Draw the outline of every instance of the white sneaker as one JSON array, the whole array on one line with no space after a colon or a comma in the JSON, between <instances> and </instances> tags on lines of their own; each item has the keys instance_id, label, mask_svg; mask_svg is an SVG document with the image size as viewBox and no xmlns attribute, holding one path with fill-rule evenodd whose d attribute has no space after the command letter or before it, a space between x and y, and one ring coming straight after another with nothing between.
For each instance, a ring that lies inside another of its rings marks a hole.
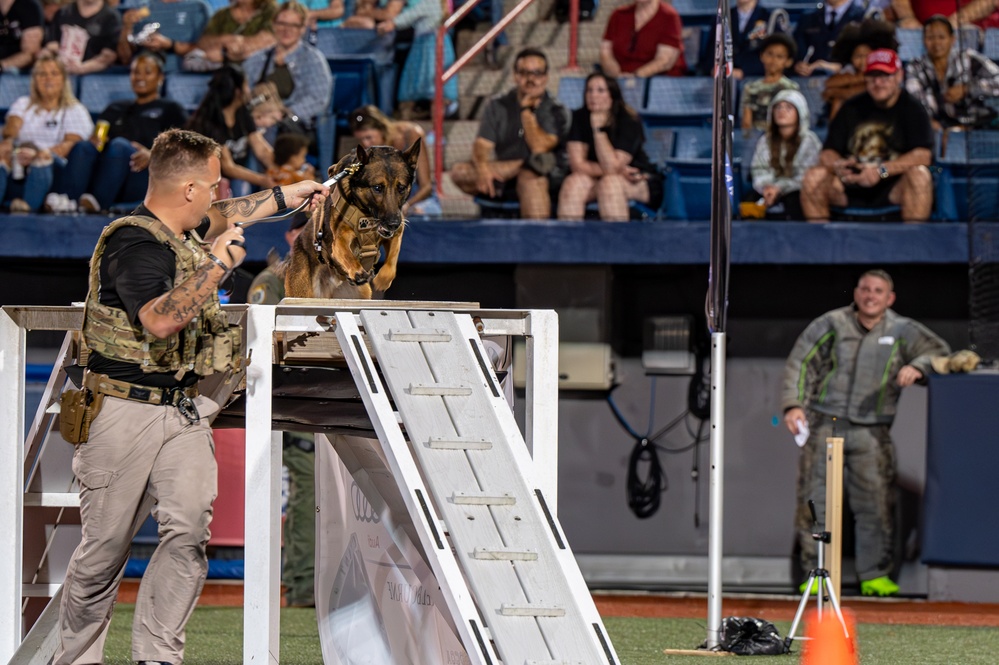
<instances>
[{"instance_id":1,"label":"white sneaker","mask_svg":"<svg viewBox=\"0 0 999 665\"><path fill-rule=\"evenodd\" d=\"M80 211L90 213L97 213L101 212L101 207L95 196L89 193L84 193L80 198L78 202L78 207Z\"/></svg>"},{"instance_id":2,"label":"white sneaker","mask_svg":"<svg viewBox=\"0 0 999 665\"><path fill-rule=\"evenodd\" d=\"M43 210L47 212L58 212L58 208L60 205L60 195L54 192L50 192L45 198L43 206Z\"/></svg>"}]
</instances>

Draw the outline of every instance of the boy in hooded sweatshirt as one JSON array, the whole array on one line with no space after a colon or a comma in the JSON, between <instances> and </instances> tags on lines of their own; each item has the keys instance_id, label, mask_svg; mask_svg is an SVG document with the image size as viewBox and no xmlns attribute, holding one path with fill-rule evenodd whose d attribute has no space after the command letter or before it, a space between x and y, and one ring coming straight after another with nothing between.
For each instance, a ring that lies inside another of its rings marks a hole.
<instances>
[{"instance_id":1,"label":"boy in hooded sweatshirt","mask_svg":"<svg viewBox=\"0 0 999 665\"><path fill-rule=\"evenodd\" d=\"M766 217L770 219L799 220L804 219L800 201L801 182L806 171L817 163L822 147L821 141L809 127L809 110L804 96L798 90L782 90L774 96L768 109L765 133L758 140L751 164L751 173L753 189L760 194L767 209Z\"/></svg>"}]
</instances>

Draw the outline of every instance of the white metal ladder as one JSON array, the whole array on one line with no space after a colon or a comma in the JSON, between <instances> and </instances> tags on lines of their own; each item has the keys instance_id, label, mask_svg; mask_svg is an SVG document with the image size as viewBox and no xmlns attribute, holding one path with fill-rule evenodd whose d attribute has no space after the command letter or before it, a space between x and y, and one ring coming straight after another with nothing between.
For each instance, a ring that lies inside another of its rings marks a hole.
<instances>
[{"instance_id":1,"label":"white metal ladder","mask_svg":"<svg viewBox=\"0 0 999 665\"><path fill-rule=\"evenodd\" d=\"M336 313L336 334L386 454L404 462L396 480L424 542L427 555L473 662L496 663L497 656L505 665L590 665L619 663L596 608L558 522L535 478L527 448L490 365L470 315L443 311L369 310ZM371 345L378 367L363 344L365 336ZM400 419L410 443L402 434Z\"/></svg>"}]
</instances>

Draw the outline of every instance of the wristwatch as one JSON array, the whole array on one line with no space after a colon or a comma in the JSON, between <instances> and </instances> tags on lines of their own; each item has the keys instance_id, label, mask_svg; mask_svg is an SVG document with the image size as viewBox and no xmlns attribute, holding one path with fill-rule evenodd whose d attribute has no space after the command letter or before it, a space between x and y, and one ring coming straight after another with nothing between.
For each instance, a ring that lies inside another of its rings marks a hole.
<instances>
[{"instance_id":1,"label":"wristwatch","mask_svg":"<svg viewBox=\"0 0 999 665\"><path fill-rule=\"evenodd\" d=\"M878 168L879 177L883 180L889 178L889 173L887 168L884 164L880 164Z\"/></svg>"}]
</instances>

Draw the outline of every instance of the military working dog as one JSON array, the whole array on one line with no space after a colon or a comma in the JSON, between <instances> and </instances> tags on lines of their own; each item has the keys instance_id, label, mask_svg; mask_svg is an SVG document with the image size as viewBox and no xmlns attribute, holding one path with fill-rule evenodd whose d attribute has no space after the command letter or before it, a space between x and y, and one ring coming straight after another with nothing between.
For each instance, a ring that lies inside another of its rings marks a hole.
<instances>
[{"instance_id":1,"label":"military working dog","mask_svg":"<svg viewBox=\"0 0 999 665\"><path fill-rule=\"evenodd\" d=\"M372 290L386 291L395 279L405 220L401 209L410 195L422 142L418 139L403 152L389 146L357 147L356 152L346 156L329 169L329 176L347 172L332 188L329 196L314 212L296 241L285 276L286 297L371 299ZM376 273L375 269L383 244L386 248L384 262Z\"/></svg>"}]
</instances>

